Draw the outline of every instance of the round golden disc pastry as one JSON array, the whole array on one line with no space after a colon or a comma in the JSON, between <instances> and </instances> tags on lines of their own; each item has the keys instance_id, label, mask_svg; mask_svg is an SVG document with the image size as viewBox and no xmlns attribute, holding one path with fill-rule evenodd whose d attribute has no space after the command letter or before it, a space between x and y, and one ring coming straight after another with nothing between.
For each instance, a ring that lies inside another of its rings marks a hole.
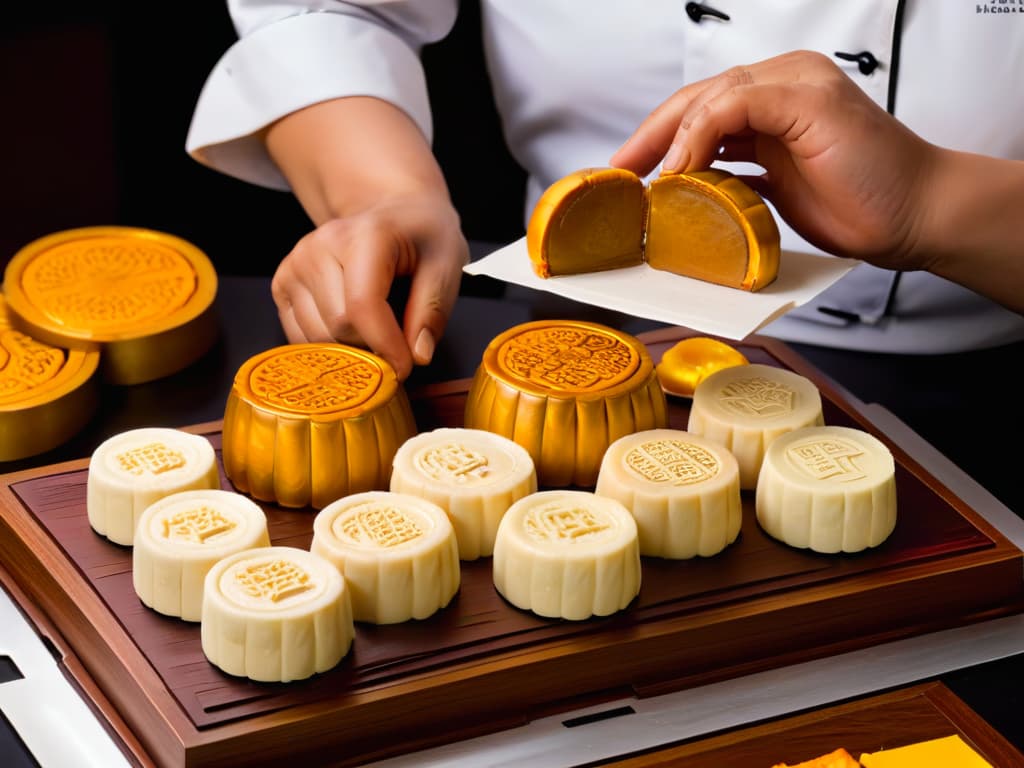
<instances>
[{"instance_id":1,"label":"round golden disc pastry","mask_svg":"<svg viewBox=\"0 0 1024 768\"><path fill-rule=\"evenodd\" d=\"M132 384L150 381L177 372L194 362L211 347L219 331L213 310L217 286L216 271L206 255L193 244L169 234L146 229L114 226L71 229L45 236L20 249L5 268L4 286L14 325L34 338L62 347L88 349L100 344L104 376L114 384Z\"/></svg>"},{"instance_id":2,"label":"round golden disc pastry","mask_svg":"<svg viewBox=\"0 0 1024 768\"><path fill-rule=\"evenodd\" d=\"M336 343L308 343L279 346L251 357L237 371L226 405L222 439L224 472L237 489L265 501L273 501L287 507L323 506L350 493L388 489L392 461L398 447L417 432L409 400L392 367L385 360L368 351Z\"/></svg>"},{"instance_id":3,"label":"round golden disc pastry","mask_svg":"<svg viewBox=\"0 0 1024 768\"><path fill-rule=\"evenodd\" d=\"M573 486L594 487L604 452L613 440L636 431L667 426L667 405L646 346L630 335L593 322L561 320L541 320L518 325L496 336L486 348L467 397L464 427L488 430L516 441L531 454L541 486Z\"/></svg>"},{"instance_id":4,"label":"round golden disc pastry","mask_svg":"<svg viewBox=\"0 0 1024 768\"><path fill-rule=\"evenodd\" d=\"M40 342L10 327L5 300L0 295L0 461L9 461L39 454L58 446L76 434L94 415L98 401L95 373L99 363L99 349L66 350Z\"/></svg>"},{"instance_id":5,"label":"round golden disc pastry","mask_svg":"<svg viewBox=\"0 0 1024 768\"><path fill-rule=\"evenodd\" d=\"M704 378L718 370L729 367L749 364L748 360L739 350L724 342L708 337L692 337L681 340L665 352L656 367L656 371L663 390L669 394L684 397L692 397L697 386Z\"/></svg>"}]
</instances>

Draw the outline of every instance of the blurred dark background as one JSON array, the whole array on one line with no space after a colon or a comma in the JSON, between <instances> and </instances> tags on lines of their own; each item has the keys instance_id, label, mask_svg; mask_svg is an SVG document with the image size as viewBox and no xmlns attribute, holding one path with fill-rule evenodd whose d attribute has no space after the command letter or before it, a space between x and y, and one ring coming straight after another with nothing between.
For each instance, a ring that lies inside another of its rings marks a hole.
<instances>
[{"instance_id":1,"label":"blurred dark background","mask_svg":"<svg viewBox=\"0 0 1024 768\"><path fill-rule=\"evenodd\" d=\"M160 4L106 1L22 3L5 12L0 45L0 144L6 155L0 168L0 266L20 248L42 235L74 227L115 224L153 228L185 238L207 252L221 274L268 275L311 224L291 194L255 187L199 165L184 152L190 117L208 72L237 36L222 0ZM522 235L523 172L505 150L485 70L479 36L479 10L474 0L462 3L458 25L446 39L425 49L424 57L435 115L435 153L449 177L452 195L470 239L504 243Z\"/></svg>"}]
</instances>

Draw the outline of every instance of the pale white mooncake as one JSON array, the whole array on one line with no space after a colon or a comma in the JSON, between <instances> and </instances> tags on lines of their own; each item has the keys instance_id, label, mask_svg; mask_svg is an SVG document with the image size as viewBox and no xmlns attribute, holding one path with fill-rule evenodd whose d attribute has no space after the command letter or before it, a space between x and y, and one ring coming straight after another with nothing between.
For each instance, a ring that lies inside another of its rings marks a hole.
<instances>
[{"instance_id":1,"label":"pale white mooncake","mask_svg":"<svg viewBox=\"0 0 1024 768\"><path fill-rule=\"evenodd\" d=\"M433 502L406 494L381 491L370 491L344 497L324 507L314 518L311 551L332 562L343 575L349 587L355 620L378 624L390 624L428 617L447 605L458 591L461 579L457 542L454 529L444 510Z\"/></svg>"},{"instance_id":2,"label":"pale white mooncake","mask_svg":"<svg viewBox=\"0 0 1024 768\"><path fill-rule=\"evenodd\" d=\"M820 426L796 430L778 438L769 446L760 475L755 503L758 522L769 535L792 546L824 553L855 552L880 545L894 530L897 517L897 499L894 458L888 448L874 436L859 429L836 426Z\"/></svg>"},{"instance_id":3,"label":"pale white mooncake","mask_svg":"<svg viewBox=\"0 0 1024 768\"><path fill-rule=\"evenodd\" d=\"M537 491L537 478L533 460L525 448L508 438L485 430L461 428L441 428L412 437L400 446L394 459L390 485L391 491L413 495L430 500L446 511L455 529L460 560L472 560L492 554L498 525L506 510L518 499Z\"/></svg>"},{"instance_id":4,"label":"pale white mooncake","mask_svg":"<svg viewBox=\"0 0 1024 768\"><path fill-rule=\"evenodd\" d=\"M277 546L243 551L223 558L212 567L206 576L200 629L202 649L209 661L227 673L265 682L284 682L303 679L335 667L349 651L354 637L354 625L347 587L338 570L327 561L303 549Z\"/></svg>"},{"instance_id":5,"label":"pale white mooncake","mask_svg":"<svg viewBox=\"0 0 1024 768\"><path fill-rule=\"evenodd\" d=\"M706 437L726 447L735 457L739 466L741 489L755 490L764 452L775 438L792 430L824 424L820 391L810 379L791 371L763 364L750 364L716 371L700 382L695 389L687 427L688 432Z\"/></svg>"},{"instance_id":6,"label":"pale white mooncake","mask_svg":"<svg viewBox=\"0 0 1024 768\"><path fill-rule=\"evenodd\" d=\"M617 500L583 491L557 490L538 492L517 501L506 513L499 526L493 557L493 581L498 592L514 606L547 617L581 620L594 616L606 616L625 608L640 592L641 566L636 522L628 510Z\"/></svg>"},{"instance_id":7,"label":"pale white mooncake","mask_svg":"<svg viewBox=\"0 0 1024 768\"><path fill-rule=\"evenodd\" d=\"M742 520L742 505L737 461L725 447L708 439L682 430L659 429L638 432L621 438L612 443L604 456L595 491L599 495L617 499L632 513L637 523L640 555L677 559L716 555L738 538Z\"/></svg>"},{"instance_id":8,"label":"pale white mooncake","mask_svg":"<svg viewBox=\"0 0 1024 768\"><path fill-rule=\"evenodd\" d=\"M220 559L236 552L270 545L266 516L261 507L247 497L237 493L218 489L204 489L174 493L153 503L142 513L135 534L132 558L134 590L142 602L160 613L190 621L201 621L203 581L209 569Z\"/></svg>"},{"instance_id":9,"label":"pale white mooncake","mask_svg":"<svg viewBox=\"0 0 1024 768\"><path fill-rule=\"evenodd\" d=\"M170 494L186 490L220 488L220 479L213 447L205 437L169 428L141 428L120 433L109 438L98 446L92 454L87 475L87 513L91 528L117 544L132 545L139 516L149 505Z\"/></svg>"}]
</instances>

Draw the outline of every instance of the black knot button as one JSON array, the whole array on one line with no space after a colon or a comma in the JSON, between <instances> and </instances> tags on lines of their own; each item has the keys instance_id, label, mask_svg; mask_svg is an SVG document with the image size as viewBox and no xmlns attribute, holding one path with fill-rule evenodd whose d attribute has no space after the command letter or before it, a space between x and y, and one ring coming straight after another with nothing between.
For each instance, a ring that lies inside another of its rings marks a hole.
<instances>
[{"instance_id":1,"label":"black knot button","mask_svg":"<svg viewBox=\"0 0 1024 768\"><path fill-rule=\"evenodd\" d=\"M730 21L730 16L723 12L704 4L693 2L687 2L685 6L685 10L689 18L696 23L700 23L705 16L710 16L725 21Z\"/></svg>"},{"instance_id":2,"label":"black knot button","mask_svg":"<svg viewBox=\"0 0 1024 768\"><path fill-rule=\"evenodd\" d=\"M859 70L863 75L871 75L879 65L877 58L870 51L862 51L858 53L838 52L834 53L837 58L845 61L856 62Z\"/></svg>"}]
</instances>

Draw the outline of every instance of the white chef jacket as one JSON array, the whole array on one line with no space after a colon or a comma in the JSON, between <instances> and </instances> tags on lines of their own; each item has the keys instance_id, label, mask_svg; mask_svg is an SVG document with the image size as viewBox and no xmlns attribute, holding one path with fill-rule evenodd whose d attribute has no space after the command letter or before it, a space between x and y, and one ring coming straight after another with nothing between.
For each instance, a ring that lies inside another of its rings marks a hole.
<instances>
[{"instance_id":1,"label":"white chef jacket","mask_svg":"<svg viewBox=\"0 0 1024 768\"><path fill-rule=\"evenodd\" d=\"M1024 0L713 0L702 5L728 17L701 14L699 4L670 0L481 0L484 50L509 151L529 174L524 224L540 193L553 181L581 167L602 166L649 113L683 84L790 50L811 48L827 55L870 53L865 72L856 61L835 58L867 93L925 139L947 147L1024 160ZM422 46L445 37L455 21L458 0L366 0L227 0L240 38L214 67L200 95L185 146L197 161L252 183L286 190L289 185L268 156L258 131L280 117L321 100L350 95L371 95L390 101L406 111L429 139L433 131L424 74L418 55ZM787 340L844 348L907 353L956 352L1024 339L1024 318L958 285L923 272L897 273L862 264L815 300L771 323L761 332ZM783 249L817 252L779 219ZM1021 201L1006 201L1009 216Z\"/></svg>"}]
</instances>

